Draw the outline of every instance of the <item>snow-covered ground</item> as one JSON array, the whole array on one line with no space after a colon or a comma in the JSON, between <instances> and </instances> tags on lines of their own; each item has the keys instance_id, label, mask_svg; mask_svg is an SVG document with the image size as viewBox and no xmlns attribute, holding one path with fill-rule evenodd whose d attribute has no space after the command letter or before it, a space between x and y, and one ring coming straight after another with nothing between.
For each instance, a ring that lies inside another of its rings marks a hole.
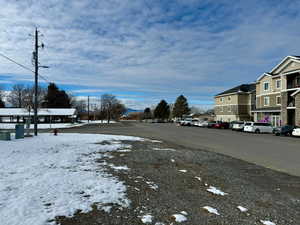
<instances>
[{"instance_id":1,"label":"snow-covered ground","mask_svg":"<svg viewBox=\"0 0 300 225\"><path fill-rule=\"evenodd\" d=\"M79 134L60 134L56 136L49 134L42 134L37 137L8 141L0 141L0 211L1 225L39 225L52 224L51 220L58 216L72 216L78 210L86 212L91 210L91 204L97 203L98 209L109 210L109 204L117 204L123 207L129 206L130 202L127 198L126 193L126 186L115 177L108 173L95 160L106 156L108 151L116 151L123 147L121 143L115 142L110 145L95 144L103 141L122 140L137 140L142 141L142 139L133 137L105 135Z\"/></svg>"},{"instance_id":2,"label":"snow-covered ground","mask_svg":"<svg viewBox=\"0 0 300 225\"><path fill-rule=\"evenodd\" d=\"M41 123L43 124L38 124L38 129L44 129L65 128L69 128L81 126L89 124L102 124L102 123L105 124L108 122L106 120L100 121L102 120L89 121L89 123L88 122L87 120L83 120L79 122L81 123L55 123L49 124ZM0 129L15 129L15 127L16 123L0 123ZM34 124L31 124L30 128L32 129L34 128ZM117 123L114 121L110 121L110 123Z\"/></svg>"}]
</instances>

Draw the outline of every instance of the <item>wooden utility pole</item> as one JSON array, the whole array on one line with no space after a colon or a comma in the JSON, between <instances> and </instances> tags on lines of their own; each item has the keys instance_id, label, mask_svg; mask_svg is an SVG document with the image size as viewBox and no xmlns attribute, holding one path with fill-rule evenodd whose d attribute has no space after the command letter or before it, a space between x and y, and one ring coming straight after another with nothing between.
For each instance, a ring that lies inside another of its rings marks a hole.
<instances>
[{"instance_id":1,"label":"wooden utility pole","mask_svg":"<svg viewBox=\"0 0 300 225\"><path fill-rule=\"evenodd\" d=\"M39 69L38 62L38 47L39 49L38 42L38 31L36 27L35 34L35 49L33 53L35 68L35 79L34 96L34 135L37 136L38 132L38 124L37 126L38 120L37 112L38 110L38 67Z\"/></svg>"},{"instance_id":2,"label":"wooden utility pole","mask_svg":"<svg viewBox=\"0 0 300 225\"><path fill-rule=\"evenodd\" d=\"M90 108L89 99L89 95L88 98L88 124L90 120Z\"/></svg>"}]
</instances>

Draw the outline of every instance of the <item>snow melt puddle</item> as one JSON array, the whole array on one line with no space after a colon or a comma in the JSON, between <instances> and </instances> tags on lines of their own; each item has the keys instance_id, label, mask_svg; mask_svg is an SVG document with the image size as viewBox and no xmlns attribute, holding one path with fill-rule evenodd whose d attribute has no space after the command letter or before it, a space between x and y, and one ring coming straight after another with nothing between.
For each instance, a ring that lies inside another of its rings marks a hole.
<instances>
[{"instance_id":1,"label":"snow melt puddle","mask_svg":"<svg viewBox=\"0 0 300 225\"><path fill-rule=\"evenodd\" d=\"M224 196L229 194L227 193L226 193L216 188L217 187L210 186L207 190L207 191L216 195L219 195Z\"/></svg>"},{"instance_id":2,"label":"snow melt puddle","mask_svg":"<svg viewBox=\"0 0 300 225\"><path fill-rule=\"evenodd\" d=\"M129 206L130 202L127 198L126 193L126 186L116 178L106 172L95 159L103 159L103 153L110 151L115 151L119 148L119 144L110 145L92 144L112 140L125 140L140 141L143 139L123 136L82 134L59 134L57 137L49 134L41 134L37 137L11 141L9 142L0 142L1 147L0 152L0 178L1 182L0 191L0 211L1 225L19 225L21 220L23 225L45 225L48 221L52 220L57 216L71 216L78 210L85 212L92 210L91 205L96 202L99 209L109 211L108 204L117 204L123 207ZM48 224L54 224L54 222L48 222Z\"/></svg>"},{"instance_id":3,"label":"snow melt puddle","mask_svg":"<svg viewBox=\"0 0 300 225\"><path fill-rule=\"evenodd\" d=\"M218 211L216 211L218 210L209 206L206 206L202 208L204 209L210 213L217 215L220 215Z\"/></svg>"},{"instance_id":4,"label":"snow melt puddle","mask_svg":"<svg viewBox=\"0 0 300 225\"><path fill-rule=\"evenodd\" d=\"M270 221L262 220L260 220L261 223L265 225L276 225L276 224Z\"/></svg>"}]
</instances>

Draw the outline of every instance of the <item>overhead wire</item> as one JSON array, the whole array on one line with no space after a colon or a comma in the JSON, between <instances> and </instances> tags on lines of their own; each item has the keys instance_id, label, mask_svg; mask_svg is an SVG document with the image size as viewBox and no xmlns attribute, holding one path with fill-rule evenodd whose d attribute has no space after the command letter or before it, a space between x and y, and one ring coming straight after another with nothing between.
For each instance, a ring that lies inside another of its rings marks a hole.
<instances>
[{"instance_id":1,"label":"overhead wire","mask_svg":"<svg viewBox=\"0 0 300 225\"><path fill-rule=\"evenodd\" d=\"M18 65L24 69L25 69L33 73L35 73L35 71L34 71L28 67L18 62L7 56L2 53L0 53L0 57L1 56L6 59ZM38 72L38 76L44 80L46 82L50 84L51 82L47 80L44 76L39 73Z\"/></svg>"}]
</instances>

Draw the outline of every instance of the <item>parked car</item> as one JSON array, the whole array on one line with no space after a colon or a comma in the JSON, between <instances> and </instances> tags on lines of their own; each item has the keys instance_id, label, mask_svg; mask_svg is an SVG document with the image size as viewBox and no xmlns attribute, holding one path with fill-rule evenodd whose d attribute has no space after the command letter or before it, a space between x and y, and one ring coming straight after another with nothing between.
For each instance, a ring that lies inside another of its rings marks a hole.
<instances>
[{"instance_id":1,"label":"parked car","mask_svg":"<svg viewBox=\"0 0 300 225\"><path fill-rule=\"evenodd\" d=\"M270 123L260 122L247 122L244 127L244 131L246 132L259 133L273 133L273 128L271 124Z\"/></svg>"},{"instance_id":2,"label":"parked car","mask_svg":"<svg viewBox=\"0 0 300 225\"><path fill-rule=\"evenodd\" d=\"M185 119L180 121L180 125L183 126L192 126L193 125L192 120L192 118L185 118Z\"/></svg>"},{"instance_id":3,"label":"parked car","mask_svg":"<svg viewBox=\"0 0 300 225\"><path fill-rule=\"evenodd\" d=\"M199 124L199 119L192 119L192 126L197 126L198 122Z\"/></svg>"},{"instance_id":4,"label":"parked car","mask_svg":"<svg viewBox=\"0 0 300 225\"><path fill-rule=\"evenodd\" d=\"M283 126L274 128L273 133L277 136L292 136L292 133L295 127L296 126L287 125Z\"/></svg>"},{"instance_id":5,"label":"parked car","mask_svg":"<svg viewBox=\"0 0 300 225\"><path fill-rule=\"evenodd\" d=\"M293 130L292 134L293 136L297 136L300 137L300 127L295 127Z\"/></svg>"},{"instance_id":6,"label":"parked car","mask_svg":"<svg viewBox=\"0 0 300 225\"><path fill-rule=\"evenodd\" d=\"M229 123L227 122L217 122L214 126L214 128L221 129L228 129L229 127Z\"/></svg>"},{"instance_id":7,"label":"parked car","mask_svg":"<svg viewBox=\"0 0 300 225\"><path fill-rule=\"evenodd\" d=\"M208 121L200 121L198 124L199 127L207 127L208 125Z\"/></svg>"},{"instance_id":8,"label":"parked car","mask_svg":"<svg viewBox=\"0 0 300 225\"><path fill-rule=\"evenodd\" d=\"M217 121L209 121L207 125L207 128L213 128L215 126L216 122Z\"/></svg>"},{"instance_id":9,"label":"parked car","mask_svg":"<svg viewBox=\"0 0 300 225\"><path fill-rule=\"evenodd\" d=\"M235 121L233 124L231 129L237 131L243 131L244 127L247 122L239 121ZM248 123L250 123L249 121Z\"/></svg>"}]
</instances>

